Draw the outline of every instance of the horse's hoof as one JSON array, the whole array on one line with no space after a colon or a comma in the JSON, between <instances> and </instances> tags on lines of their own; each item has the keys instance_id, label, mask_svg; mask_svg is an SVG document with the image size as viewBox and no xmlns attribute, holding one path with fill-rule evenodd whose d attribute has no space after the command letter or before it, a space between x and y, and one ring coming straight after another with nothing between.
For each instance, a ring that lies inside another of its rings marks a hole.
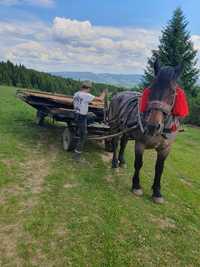
<instances>
[{"instance_id":1,"label":"horse's hoof","mask_svg":"<svg viewBox=\"0 0 200 267\"><path fill-rule=\"evenodd\" d=\"M152 198L154 203L157 204L163 204L165 202L163 197L157 197L153 196Z\"/></svg>"},{"instance_id":2,"label":"horse's hoof","mask_svg":"<svg viewBox=\"0 0 200 267\"><path fill-rule=\"evenodd\" d=\"M112 164L112 168L114 169L119 167L119 162L117 161L113 161Z\"/></svg>"},{"instance_id":3,"label":"horse's hoof","mask_svg":"<svg viewBox=\"0 0 200 267\"><path fill-rule=\"evenodd\" d=\"M112 169L116 169L120 166L118 164L112 164Z\"/></svg>"},{"instance_id":4,"label":"horse's hoof","mask_svg":"<svg viewBox=\"0 0 200 267\"><path fill-rule=\"evenodd\" d=\"M125 163L119 163L119 167L122 168L126 169L127 168L127 164Z\"/></svg>"},{"instance_id":5,"label":"horse's hoof","mask_svg":"<svg viewBox=\"0 0 200 267\"><path fill-rule=\"evenodd\" d=\"M143 190L141 189L133 189L132 192L135 196L143 196Z\"/></svg>"}]
</instances>

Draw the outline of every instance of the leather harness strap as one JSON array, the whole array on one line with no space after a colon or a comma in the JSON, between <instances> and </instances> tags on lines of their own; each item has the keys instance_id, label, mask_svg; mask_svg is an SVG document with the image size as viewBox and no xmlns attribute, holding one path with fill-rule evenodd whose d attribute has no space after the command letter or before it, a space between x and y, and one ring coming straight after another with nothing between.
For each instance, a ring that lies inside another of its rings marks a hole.
<instances>
[{"instance_id":1,"label":"leather harness strap","mask_svg":"<svg viewBox=\"0 0 200 267\"><path fill-rule=\"evenodd\" d=\"M160 101L154 100L156 101L151 101L148 106L148 110L150 110L154 109L155 110L159 110L165 113L166 114L172 113L171 112L171 111L173 107L170 105L162 101Z\"/></svg>"}]
</instances>

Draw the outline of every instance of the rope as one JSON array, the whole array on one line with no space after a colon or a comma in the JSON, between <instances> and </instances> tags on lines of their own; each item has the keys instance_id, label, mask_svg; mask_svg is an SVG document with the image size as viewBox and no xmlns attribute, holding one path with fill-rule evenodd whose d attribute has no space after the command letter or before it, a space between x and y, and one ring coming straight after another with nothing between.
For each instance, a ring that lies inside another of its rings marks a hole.
<instances>
[{"instance_id":1,"label":"rope","mask_svg":"<svg viewBox=\"0 0 200 267\"><path fill-rule=\"evenodd\" d=\"M91 140L102 140L109 139L114 137L118 137L131 131L137 128L138 126L137 124L129 128L119 132L119 133L112 134L105 136L97 137L93 136L95 137L89 137L86 139ZM72 137L75 139L79 139L79 137L75 136L76 137Z\"/></svg>"}]
</instances>

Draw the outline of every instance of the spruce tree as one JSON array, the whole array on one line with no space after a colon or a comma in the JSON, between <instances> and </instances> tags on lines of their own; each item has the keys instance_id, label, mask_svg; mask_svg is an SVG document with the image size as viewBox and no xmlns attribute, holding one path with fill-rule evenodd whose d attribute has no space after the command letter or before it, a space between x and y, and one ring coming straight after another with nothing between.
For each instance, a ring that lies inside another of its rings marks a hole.
<instances>
[{"instance_id":1,"label":"spruce tree","mask_svg":"<svg viewBox=\"0 0 200 267\"><path fill-rule=\"evenodd\" d=\"M159 58L161 64L169 66L175 66L181 63L182 69L182 74L180 78L179 83L185 90L190 96L194 93L196 81L197 81L198 77L199 70L197 68L197 61L196 56L197 52L194 48L191 39L190 34L187 29L188 23L181 9L182 8L177 8L174 13L171 19L166 27L163 31L160 39L160 43L157 51L152 51L153 55L148 61L147 67L145 71L144 80L145 85L151 83L153 76L153 63L156 56Z\"/></svg>"}]
</instances>

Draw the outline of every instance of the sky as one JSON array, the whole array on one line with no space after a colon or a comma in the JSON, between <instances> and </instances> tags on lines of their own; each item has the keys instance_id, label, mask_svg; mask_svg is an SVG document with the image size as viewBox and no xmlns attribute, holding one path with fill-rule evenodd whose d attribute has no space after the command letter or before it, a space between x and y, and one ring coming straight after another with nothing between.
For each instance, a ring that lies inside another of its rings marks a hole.
<instances>
[{"instance_id":1,"label":"sky","mask_svg":"<svg viewBox=\"0 0 200 267\"><path fill-rule=\"evenodd\" d=\"M200 4L200 0L106 0L0 0L0 60L9 60L18 64L23 64L27 67L46 72L75 71L90 71L98 73L142 74L146 66L148 57L150 57L152 49L156 49L158 45L162 30L166 25L172 16L173 12L177 7L181 7L189 23L188 27L194 46L198 51L198 63L200 66L200 21L199 16Z\"/></svg>"}]
</instances>

